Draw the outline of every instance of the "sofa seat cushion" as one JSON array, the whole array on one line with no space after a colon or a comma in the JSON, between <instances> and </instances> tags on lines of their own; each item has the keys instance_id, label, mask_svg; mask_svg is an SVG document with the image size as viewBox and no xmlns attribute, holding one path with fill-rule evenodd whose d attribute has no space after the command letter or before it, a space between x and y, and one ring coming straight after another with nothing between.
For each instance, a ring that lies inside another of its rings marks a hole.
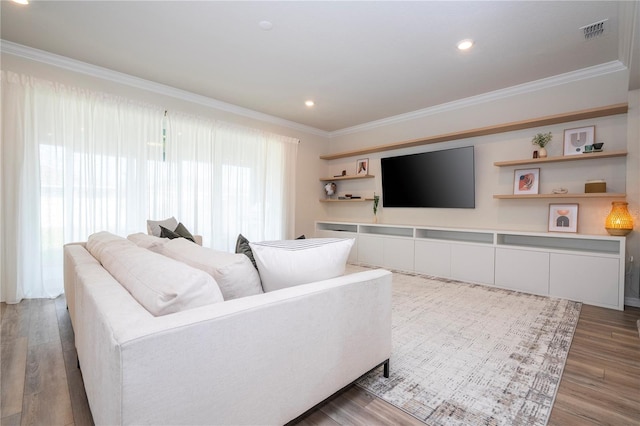
<instances>
[{"instance_id":1,"label":"sofa seat cushion","mask_svg":"<svg viewBox=\"0 0 640 426\"><path fill-rule=\"evenodd\" d=\"M218 284L225 300L229 300L263 293L259 275L249 258L243 254L236 254L219 251L194 244L182 238L167 241L159 252L166 256L179 261L210 274Z\"/></svg>"},{"instance_id":2,"label":"sofa seat cushion","mask_svg":"<svg viewBox=\"0 0 640 426\"><path fill-rule=\"evenodd\" d=\"M304 239L249 243L258 268L263 289L267 292L289 287L333 278L344 274L346 264L354 239L318 238Z\"/></svg>"},{"instance_id":3,"label":"sofa seat cushion","mask_svg":"<svg viewBox=\"0 0 640 426\"><path fill-rule=\"evenodd\" d=\"M202 271L138 246L126 239L102 232L90 236L87 243L87 248L92 254L115 279L146 309L155 316L160 316L223 301L223 297L215 280L208 274ZM99 249L92 252L91 247Z\"/></svg>"}]
</instances>

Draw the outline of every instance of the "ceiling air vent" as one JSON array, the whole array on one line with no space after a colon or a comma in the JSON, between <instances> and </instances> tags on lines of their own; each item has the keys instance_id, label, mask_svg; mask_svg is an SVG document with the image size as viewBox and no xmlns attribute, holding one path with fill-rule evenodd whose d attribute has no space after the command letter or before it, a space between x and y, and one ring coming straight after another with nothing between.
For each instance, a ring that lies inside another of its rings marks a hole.
<instances>
[{"instance_id":1,"label":"ceiling air vent","mask_svg":"<svg viewBox=\"0 0 640 426\"><path fill-rule=\"evenodd\" d=\"M607 27L605 25L608 20L609 19L605 19L600 21L584 26L579 29L583 31L585 40L590 40L598 37L604 34Z\"/></svg>"}]
</instances>

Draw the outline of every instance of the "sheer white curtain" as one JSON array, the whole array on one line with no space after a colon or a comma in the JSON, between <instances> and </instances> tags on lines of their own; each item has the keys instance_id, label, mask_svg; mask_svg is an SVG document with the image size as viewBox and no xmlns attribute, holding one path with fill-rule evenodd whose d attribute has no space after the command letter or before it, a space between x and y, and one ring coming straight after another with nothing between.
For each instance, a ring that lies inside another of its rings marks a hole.
<instances>
[{"instance_id":1,"label":"sheer white curtain","mask_svg":"<svg viewBox=\"0 0 640 426\"><path fill-rule=\"evenodd\" d=\"M295 177L298 140L255 129L213 121L178 113L170 113L167 120L166 162L158 161L150 163L149 178L151 210L158 219L173 215L190 229L203 235L205 245L224 251L233 251L239 232L252 241L280 239L292 236L294 231Z\"/></svg>"},{"instance_id":2,"label":"sheer white curtain","mask_svg":"<svg viewBox=\"0 0 640 426\"><path fill-rule=\"evenodd\" d=\"M284 236L293 237L294 228L296 165L298 140L253 129L219 123L216 127L216 138L213 167L220 171L220 192L214 191L217 196L212 199L212 209L211 234L224 236L228 246L218 245L220 249L232 249L239 233L243 234L250 240L255 241L280 239Z\"/></svg>"},{"instance_id":3,"label":"sheer white curtain","mask_svg":"<svg viewBox=\"0 0 640 426\"><path fill-rule=\"evenodd\" d=\"M162 108L90 91L81 90L38 79L2 71L2 172L0 183L2 189L0 298L14 304L23 298L54 297L62 292L62 247L65 243L85 240L92 233L105 230L124 236L146 230L146 219L174 216L195 233L202 234L209 246L231 251L238 233L242 232L252 239L278 239L292 236L294 220L295 169L298 140L176 113L165 118ZM163 125L167 130L166 145L162 136Z\"/></svg>"}]
</instances>

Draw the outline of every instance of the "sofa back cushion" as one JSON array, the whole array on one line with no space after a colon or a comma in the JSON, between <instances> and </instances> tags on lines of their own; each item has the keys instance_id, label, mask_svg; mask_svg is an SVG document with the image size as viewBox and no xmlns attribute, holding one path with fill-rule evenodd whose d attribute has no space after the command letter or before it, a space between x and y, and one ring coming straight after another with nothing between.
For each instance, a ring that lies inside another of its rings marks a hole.
<instances>
[{"instance_id":1,"label":"sofa back cushion","mask_svg":"<svg viewBox=\"0 0 640 426\"><path fill-rule=\"evenodd\" d=\"M302 284L333 278L344 274L347 259L355 239L317 238L303 239L249 243L258 268L264 291L267 292Z\"/></svg>"},{"instance_id":2,"label":"sofa back cushion","mask_svg":"<svg viewBox=\"0 0 640 426\"><path fill-rule=\"evenodd\" d=\"M90 235L86 243L86 249L90 252L93 257L99 261L105 249L112 247L129 247L134 245L132 242L117 235L115 235L106 231L102 231Z\"/></svg>"},{"instance_id":3,"label":"sofa back cushion","mask_svg":"<svg viewBox=\"0 0 640 426\"><path fill-rule=\"evenodd\" d=\"M161 251L161 247L170 239L166 238L157 237L152 235L141 233L127 235L127 239L135 244L139 247L145 248L158 253Z\"/></svg>"},{"instance_id":4,"label":"sofa back cushion","mask_svg":"<svg viewBox=\"0 0 640 426\"><path fill-rule=\"evenodd\" d=\"M86 247L91 253L116 280L146 309L155 316L164 315L223 301L222 295L218 286L215 281L209 274L185 264L137 246L132 242L123 238L103 232L90 236Z\"/></svg>"},{"instance_id":5,"label":"sofa back cushion","mask_svg":"<svg viewBox=\"0 0 640 426\"><path fill-rule=\"evenodd\" d=\"M210 274L218 284L225 300L233 299L263 293L258 273L247 256L243 254L236 254L224 252L200 246L182 238L167 241L159 252L166 256L179 261Z\"/></svg>"}]
</instances>

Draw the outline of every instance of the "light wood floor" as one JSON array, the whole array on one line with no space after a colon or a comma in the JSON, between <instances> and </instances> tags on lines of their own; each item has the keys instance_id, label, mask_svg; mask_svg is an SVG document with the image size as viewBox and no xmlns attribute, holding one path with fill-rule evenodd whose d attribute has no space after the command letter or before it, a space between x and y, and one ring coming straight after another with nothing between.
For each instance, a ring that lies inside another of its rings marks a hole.
<instances>
[{"instance_id":1,"label":"light wood floor","mask_svg":"<svg viewBox=\"0 0 640 426\"><path fill-rule=\"evenodd\" d=\"M93 421L88 405L73 343L73 334L64 298L26 300L16 305L1 304L1 386L0 425L92 425ZM581 314L550 420L548 425L640 425L640 340L635 320L640 319L640 309L630 308L622 312L584 305ZM297 425L423 425L411 416L352 385L296 421Z\"/></svg>"}]
</instances>

